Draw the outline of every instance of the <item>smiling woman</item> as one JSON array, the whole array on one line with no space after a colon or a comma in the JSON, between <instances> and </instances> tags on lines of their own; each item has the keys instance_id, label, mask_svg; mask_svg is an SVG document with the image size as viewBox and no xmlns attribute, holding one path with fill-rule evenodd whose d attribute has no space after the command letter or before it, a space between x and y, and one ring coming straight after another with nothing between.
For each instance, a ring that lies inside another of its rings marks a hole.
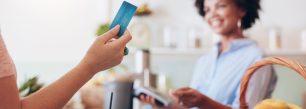
<instances>
[{"instance_id":1,"label":"smiling woman","mask_svg":"<svg viewBox=\"0 0 306 109\"><path fill-rule=\"evenodd\" d=\"M180 102L173 103L173 105L167 108L177 109L179 107L185 107L190 108L195 107L203 109L228 109L234 107L234 108L239 106L239 95L240 81L248 67L257 61L263 58L264 54L254 40L248 38L243 34L243 30L250 28L255 22L255 20L259 18L258 11L260 9L259 0L196 0L195 4L199 13L204 19L212 30L221 37L221 41L217 43L213 50L200 58L198 61L194 71L190 87L178 89L172 93L173 97ZM258 102L266 98L269 98L274 89L276 82L276 77L273 67L269 66L259 71L267 73L260 73L253 78L251 84L249 84L248 96L247 100L251 108ZM154 105L154 101L152 97L142 97L143 101L150 103Z\"/></svg>"}]
</instances>

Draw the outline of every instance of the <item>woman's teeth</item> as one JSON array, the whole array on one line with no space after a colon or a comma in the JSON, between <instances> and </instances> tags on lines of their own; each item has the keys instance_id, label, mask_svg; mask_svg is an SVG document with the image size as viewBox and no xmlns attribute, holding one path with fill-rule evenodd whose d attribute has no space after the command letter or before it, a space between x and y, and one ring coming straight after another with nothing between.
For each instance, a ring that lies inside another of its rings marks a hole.
<instances>
[{"instance_id":1,"label":"woman's teeth","mask_svg":"<svg viewBox=\"0 0 306 109\"><path fill-rule=\"evenodd\" d=\"M212 26L215 27L221 25L221 21L219 20L215 20L213 21L212 22Z\"/></svg>"}]
</instances>

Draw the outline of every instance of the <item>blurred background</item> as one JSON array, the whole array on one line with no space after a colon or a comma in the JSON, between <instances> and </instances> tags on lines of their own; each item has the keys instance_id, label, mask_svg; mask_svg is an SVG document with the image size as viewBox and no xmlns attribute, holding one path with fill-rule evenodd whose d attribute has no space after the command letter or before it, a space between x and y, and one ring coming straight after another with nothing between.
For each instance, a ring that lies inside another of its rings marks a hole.
<instances>
[{"instance_id":1,"label":"blurred background","mask_svg":"<svg viewBox=\"0 0 306 109\"><path fill-rule=\"evenodd\" d=\"M18 84L21 84L28 79L34 76L38 76L40 82L47 84L57 79L66 72L73 68L83 57L87 49L94 40L99 27L107 24L112 20L121 4L122 0L0 0L0 22L1 32L5 40L10 53L14 60L18 71ZM137 67L135 61L139 58L135 55L138 49L150 49L150 71L162 78L156 81L163 85L158 87L166 90L173 89L189 85L194 66L197 59L211 49L214 44L218 39L203 20L198 14L194 5L194 0L126 0L144 9L133 18L128 28L133 36L133 40L128 46L130 49L130 54L125 57L121 67L115 67L113 71L105 71L117 74L131 73L136 72ZM297 60L302 63L306 64L306 17L305 10L306 0L261 0L262 10L260 13L260 18L252 28L245 32L246 36L255 39L268 55L266 56L279 56L286 57ZM275 66L279 79L273 98L281 99L302 106L303 93L306 91L306 82L298 75L291 70L279 66ZM104 78L106 73L99 73L97 76Z\"/></svg>"}]
</instances>

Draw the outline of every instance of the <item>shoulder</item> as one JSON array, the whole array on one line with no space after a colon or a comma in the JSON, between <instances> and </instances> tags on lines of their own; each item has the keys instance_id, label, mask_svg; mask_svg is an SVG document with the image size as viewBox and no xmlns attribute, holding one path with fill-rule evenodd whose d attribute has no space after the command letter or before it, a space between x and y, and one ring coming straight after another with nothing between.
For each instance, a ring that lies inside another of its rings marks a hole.
<instances>
[{"instance_id":1,"label":"shoulder","mask_svg":"<svg viewBox=\"0 0 306 109\"><path fill-rule=\"evenodd\" d=\"M243 53L243 55L245 55L249 58L251 58L257 60L262 59L265 55L265 54L262 48L259 47L255 41L254 42L254 43L240 49L241 53Z\"/></svg>"}]
</instances>

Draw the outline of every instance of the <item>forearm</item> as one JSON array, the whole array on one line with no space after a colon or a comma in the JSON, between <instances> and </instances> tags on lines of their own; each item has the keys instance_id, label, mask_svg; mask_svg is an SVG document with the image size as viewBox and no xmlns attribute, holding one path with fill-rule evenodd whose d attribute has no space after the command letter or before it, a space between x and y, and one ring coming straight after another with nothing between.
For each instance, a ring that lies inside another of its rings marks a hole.
<instances>
[{"instance_id":1,"label":"forearm","mask_svg":"<svg viewBox=\"0 0 306 109\"><path fill-rule=\"evenodd\" d=\"M16 72L14 64L7 50L4 42L0 33L0 78L6 77L9 76L16 74Z\"/></svg>"},{"instance_id":2,"label":"forearm","mask_svg":"<svg viewBox=\"0 0 306 109\"><path fill-rule=\"evenodd\" d=\"M19 109L20 107L20 103L17 85L16 82L16 70L13 62L7 50L1 35L0 33L0 87L1 85L0 92L0 109Z\"/></svg>"},{"instance_id":3,"label":"forearm","mask_svg":"<svg viewBox=\"0 0 306 109\"><path fill-rule=\"evenodd\" d=\"M7 76L0 79L0 87L1 85L0 94L0 109L20 109L21 105L19 97L18 90L16 82L16 77L13 75L9 76Z\"/></svg>"},{"instance_id":4,"label":"forearm","mask_svg":"<svg viewBox=\"0 0 306 109\"><path fill-rule=\"evenodd\" d=\"M22 109L61 109L76 92L95 74L81 65L79 65L66 74L58 80L54 82L54 83L27 97L23 99L22 100Z\"/></svg>"}]
</instances>

